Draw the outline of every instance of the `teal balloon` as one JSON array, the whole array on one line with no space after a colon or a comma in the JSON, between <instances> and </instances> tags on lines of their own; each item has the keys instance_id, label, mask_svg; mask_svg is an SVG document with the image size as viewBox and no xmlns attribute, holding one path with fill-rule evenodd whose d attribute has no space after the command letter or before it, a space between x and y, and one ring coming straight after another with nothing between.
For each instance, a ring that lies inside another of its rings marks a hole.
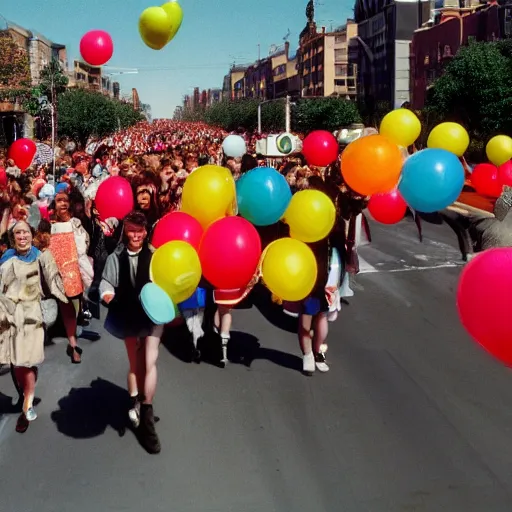
<instances>
[{"instance_id":1,"label":"teal balloon","mask_svg":"<svg viewBox=\"0 0 512 512\"><path fill-rule=\"evenodd\" d=\"M147 315L152 322L157 325L164 325L174 320L176 316L176 309L171 299L163 289L154 283L148 283L141 289L140 300L144 310Z\"/></svg>"},{"instance_id":2,"label":"teal balloon","mask_svg":"<svg viewBox=\"0 0 512 512\"><path fill-rule=\"evenodd\" d=\"M443 209L454 203L459 197L464 185L465 177L463 166L456 155L443 149L431 148L419 151L408 158L404 163L398 189L403 198L412 209L424 213L432 213Z\"/></svg>"},{"instance_id":3,"label":"teal balloon","mask_svg":"<svg viewBox=\"0 0 512 512\"><path fill-rule=\"evenodd\" d=\"M256 226L266 226L271 225L279 221L285 213L292 196L290 188L284 176L272 167L258 167L248 172L239 179L236 184L238 209L240 215Z\"/></svg>"}]
</instances>

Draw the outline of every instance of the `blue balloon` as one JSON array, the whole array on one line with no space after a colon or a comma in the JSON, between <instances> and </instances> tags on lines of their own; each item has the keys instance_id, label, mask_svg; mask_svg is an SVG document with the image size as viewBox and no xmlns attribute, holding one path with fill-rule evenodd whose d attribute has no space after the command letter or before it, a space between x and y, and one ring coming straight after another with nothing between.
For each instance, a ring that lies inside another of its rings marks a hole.
<instances>
[{"instance_id":1,"label":"blue balloon","mask_svg":"<svg viewBox=\"0 0 512 512\"><path fill-rule=\"evenodd\" d=\"M463 189L465 178L463 166L456 155L443 149L432 148L422 150L409 157L404 163L398 189L404 199L412 209L425 213L431 213L444 209L456 201Z\"/></svg>"},{"instance_id":2,"label":"blue balloon","mask_svg":"<svg viewBox=\"0 0 512 512\"><path fill-rule=\"evenodd\" d=\"M206 289L198 287L190 298L185 301L178 304L179 311L183 311L189 309L200 309L206 307Z\"/></svg>"},{"instance_id":3,"label":"blue balloon","mask_svg":"<svg viewBox=\"0 0 512 512\"><path fill-rule=\"evenodd\" d=\"M272 167L259 167L250 171L241 177L237 182L237 198L239 214L256 226L266 226L271 225L279 221L285 213L292 196L290 188L285 177Z\"/></svg>"},{"instance_id":4,"label":"blue balloon","mask_svg":"<svg viewBox=\"0 0 512 512\"><path fill-rule=\"evenodd\" d=\"M141 290L140 299L142 305L145 312L152 322L157 325L163 325L168 323L175 319L176 315L176 309L171 299L163 289L154 283L150 282L145 285Z\"/></svg>"}]
</instances>

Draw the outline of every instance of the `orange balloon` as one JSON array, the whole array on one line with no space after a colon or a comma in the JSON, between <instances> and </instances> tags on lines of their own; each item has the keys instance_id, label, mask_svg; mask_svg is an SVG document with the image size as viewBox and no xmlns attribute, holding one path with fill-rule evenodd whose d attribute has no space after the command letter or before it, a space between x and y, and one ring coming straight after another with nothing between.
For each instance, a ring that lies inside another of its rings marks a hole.
<instances>
[{"instance_id":1,"label":"orange balloon","mask_svg":"<svg viewBox=\"0 0 512 512\"><path fill-rule=\"evenodd\" d=\"M381 135L372 135L352 141L343 152L341 156L341 169L344 180L351 189L364 196L368 196L379 193L385 193L391 191L397 186L403 163L403 158L399 147Z\"/></svg>"}]
</instances>

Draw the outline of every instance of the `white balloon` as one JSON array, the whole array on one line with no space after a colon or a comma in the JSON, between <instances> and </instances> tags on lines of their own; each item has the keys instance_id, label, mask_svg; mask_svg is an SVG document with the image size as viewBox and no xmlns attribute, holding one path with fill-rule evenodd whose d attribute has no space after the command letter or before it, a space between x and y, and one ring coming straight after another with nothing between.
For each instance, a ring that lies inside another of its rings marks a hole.
<instances>
[{"instance_id":1,"label":"white balloon","mask_svg":"<svg viewBox=\"0 0 512 512\"><path fill-rule=\"evenodd\" d=\"M246 146L245 141L241 136L237 135L228 135L224 140L222 146L223 151L226 156L236 158L241 157L245 154L247 150Z\"/></svg>"}]
</instances>

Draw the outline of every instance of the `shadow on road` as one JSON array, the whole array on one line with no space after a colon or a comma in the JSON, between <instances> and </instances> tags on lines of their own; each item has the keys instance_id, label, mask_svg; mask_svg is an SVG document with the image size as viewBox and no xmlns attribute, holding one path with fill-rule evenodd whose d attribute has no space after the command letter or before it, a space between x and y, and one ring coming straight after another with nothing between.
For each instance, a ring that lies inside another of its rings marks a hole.
<instances>
[{"instance_id":1,"label":"shadow on road","mask_svg":"<svg viewBox=\"0 0 512 512\"><path fill-rule=\"evenodd\" d=\"M129 404L129 397L126 390L106 380L99 378L91 382L90 387L80 388L72 388L69 394L58 402L59 410L52 412L51 417L56 424L58 431L67 436L79 439L85 439L102 435L109 426L117 431L120 436L125 434L127 426L127 412Z\"/></svg>"},{"instance_id":2,"label":"shadow on road","mask_svg":"<svg viewBox=\"0 0 512 512\"><path fill-rule=\"evenodd\" d=\"M251 296L252 304L256 307L266 320L276 327L291 333L297 333L298 329L298 319L285 314L281 305L275 304L271 299L271 293L267 288L260 284L258 284L252 291Z\"/></svg>"}]
</instances>

